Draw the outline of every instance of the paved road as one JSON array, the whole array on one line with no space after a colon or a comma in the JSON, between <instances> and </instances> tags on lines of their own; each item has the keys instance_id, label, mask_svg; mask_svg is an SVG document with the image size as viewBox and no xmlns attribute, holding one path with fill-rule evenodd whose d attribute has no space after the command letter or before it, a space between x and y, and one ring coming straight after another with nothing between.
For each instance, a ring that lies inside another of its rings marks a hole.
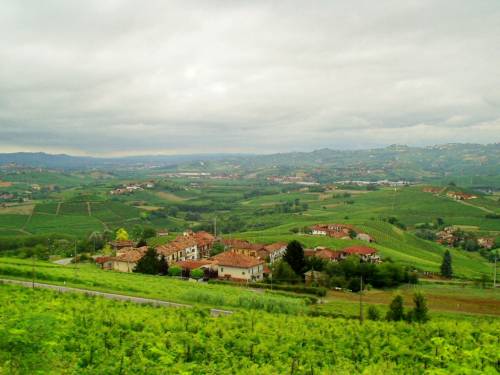
<instances>
[{"instance_id":1,"label":"paved road","mask_svg":"<svg viewBox=\"0 0 500 375\"><path fill-rule=\"evenodd\" d=\"M33 283L28 281L5 279L0 279L0 283L3 283L19 285L27 287L32 287L50 289L60 292L81 293L92 296L97 296L110 299L124 301L128 301L140 304L148 304L156 306L175 308L192 308L192 305L177 303L154 299L130 296L118 294L101 292L97 291L63 286L59 285L46 284L37 282ZM218 309L210 309L211 315L213 316L230 315L234 311Z\"/></svg>"},{"instance_id":2,"label":"paved road","mask_svg":"<svg viewBox=\"0 0 500 375\"><path fill-rule=\"evenodd\" d=\"M68 258L65 258L54 261L53 263L60 265L67 265L71 264L71 263L73 259L72 257Z\"/></svg>"}]
</instances>

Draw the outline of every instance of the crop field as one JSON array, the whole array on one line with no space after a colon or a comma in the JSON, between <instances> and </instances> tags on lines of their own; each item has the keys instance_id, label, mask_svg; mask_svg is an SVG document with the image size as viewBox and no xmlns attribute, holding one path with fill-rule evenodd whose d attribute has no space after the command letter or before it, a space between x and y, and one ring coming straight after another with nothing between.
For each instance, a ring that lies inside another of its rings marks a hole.
<instances>
[{"instance_id":1,"label":"crop field","mask_svg":"<svg viewBox=\"0 0 500 375\"><path fill-rule=\"evenodd\" d=\"M287 297L277 294L264 292L260 290L256 292L244 289L221 285L212 285L201 283L192 283L165 277L161 277L130 273L122 273L100 270L93 265L85 264L78 267L68 266L61 266L39 261L36 268L36 279L41 282L70 285L88 289L117 292L124 294L153 298L174 302L184 303L223 308L251 308L274 312L297 313L306 309L306 299L300 298ZM32 263L28 260L0 258L0 276L27 279L32 279Z\"/></svg>"},{"instance_id":2,"label":"crop field","mask_svg":"<svg viewBox=\"0 0 500 375\"><path fill-rule=\"evenodd\" d=\"M62 233L79 236L84 236L93 231L99 230L103 230L103 226L101 222L95 218L87 216L60 215L36 214L35 213L25 227L25 230L33 234L54 233Z\"/></svg>"},{"instance_id":3,"label":"crop field","mask_svg":"<svg viewBox=\"0 0 500 375\"><path fill-rule=\"evenodd\" d=\"M15 229L22 228L26 222L29 216L25 215L11 214L6 214L4 215L0 215L0 228L5 229Z\"/></svg>"},{"instance_id":4,"label":"crop field","mask_svg":"<svg viewBox=\"0 0 500 375\"><path fill-rule=\"evenodd\" d=\"M247 374L251 373L274 374L328 374L470 373L494 374L500 371L497 333L500 329L500 320L480 320L473 322L445 319L417 325L405 323L367 322L362 325L353 320L291 316L252 311L242 311L230 316L211 317L203 310L157 308L107 300L95 297L0 285L0 314L3 318L0 327L0 371L8 373L30 373L47 371L59 373L69 372L83 374L108 373L132 374L136 373L163 374L167 368L169 373L216 374Z\"/></svg>"},{"instance_id":5,"label":"crop field","mask_svg":"<svg viewBox=\"0 0 500 375\"><path fill-rule=\"evenodd\" d=\"M64 202L61 206L60 210L59 215L68 215L83 216L87 216L89 215L87 202Z\"/></svg>"}]
</instances>

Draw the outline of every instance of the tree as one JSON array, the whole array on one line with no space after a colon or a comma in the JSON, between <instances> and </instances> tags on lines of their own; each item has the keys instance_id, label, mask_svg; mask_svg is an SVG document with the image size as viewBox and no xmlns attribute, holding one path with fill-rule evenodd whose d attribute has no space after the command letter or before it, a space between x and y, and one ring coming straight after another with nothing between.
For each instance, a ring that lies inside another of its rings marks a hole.
<instances>
[{"instance_id":1,"label":"tree","mask_svg":"<svg viewBox=\"0 0 500 375\"><path fill-rule=\"evenodd\" d=\"M115 239L119 241L125 241L129 240L129 235L127 231L123 228L119 228L116 232Z\"/></svg>"},{"instance_id":2,"label":"tree","mask_svg":"<svg viewBox=\"0 0 500 375\"><path fill-rule=\"evenodd\" d=\"M143 230L142 234L142 238L146 239L150 238L155 237L157 233L155 229L152 227L144 227Z\"/></svg>"},{"instance_id":3,"label":"tree","mask_svg":"<svg viewBox=\"0 0 500 375\"><path fill-rule=\"evenodd\" d=\"M143 237L143 227L139 225L135 225L132 229L131 234L133 239L136 240L137 240Z\"/></svg>"},{"instance_id":4,"label":"tree","mask_svg":"<svg viewBox=\"0 0 500 375\"><path fill-rule=\"evenodd\" d=\"M447 249L444 254L442 263L440 268L441 272L441 275L447 278L451 278L453 274L452 265L452 258L450 253Z\"/></svg>"},{"instance_id":5,"label":"tree","mask_svg":"<svg viewBox=\"0 0 500 375\"><path fill-rule=\"evenodd\" d=\"M168 274L169 266L167 261L164 255L162 254L160 259L159 270L159 274L163 275L167 275Z\"/></svg>"},{"instance_id":6,"label":"tree","mask_svg":"<svg viewBox=\"0 0 500 375\"><path fill-rule=\"evenodd\" d=\"M176 266L173 266L169 268L168 273L169 276L180 276L182 273L182 269L180 267Z\"/></svg>"},{"instance_id":7,"label":"tree","mask_svg":"<svg viewBox=\"0 0 500 375\"><path fill-rule=\"evenodd\" d=\"M418 293L415 293L413 299L415 306L411 313L411 320L416 322L423 323L429 320L427 303L426 300L425 296L421 293L416 292Z\"/></svg>"},{"instance_id":8,"label":"tree","mask_svg":"<svg viewBox=\"0 0 500 375\"><path fill-rule=\"evenodd\" d=\"M214 256L224 251L225 249L223 244L219 242L218 242L216 243L215 243L210 251L210 256Z\"/></svg>"},{"instance_id":9,"label":"tree","mask_svg":"<svg viewBox=\"0 0 500 375\"><path fill-rule=\"evenodd\" d=\"M193 269L190 273L190 277L198 280L204 276L204 271L202 269L196 268L198 269Z\"/></svg>"},{"instance_id":10,"label":"tree","mask_svg":"<svg viewBox=\"0 0 500 375\"><path fill-rule=\"evenodd\" d=\"M393 300L390 305L389 307L389 311L387 312L386 319L389 321L401 321L404 317L404 310L403 303L404 303L403 299L401 295L397 295Z\"/></svg>"},{"instance_id":11,"label":"tree","mask_svg":"<svg viewBox=\"0 0 500 375\"><path fill-rule=\"evenodd\" d=\"M158 254L155 248L149 247L144 256L138 261L136 267L134 268L134 272L148 274L158 274L160 269L160 261L158 258Z\"/></svg>"},{"instance_id":12,"label":"tree","mask_svg":"<svg viewBox=\"0 0 500 375\"><path fill-rule=\"evenodd\" d=\"M273 281L279 282L290 283L294 283L299 281L299 278L288 263L284 261L278 261L273 268Z\"/></svg>"},{"instance_id":13,"label":"tree","mask_svg":"<svg viewBox=\"0 0 500 375\"><path fill-rule=\"evenodd\" d=\"M380 320L380 312L378 308L375 306L371 305L368 307L367 314L367 318L370 320L376 321Z\"/></svg>"},{"instance_id":14,"label":"tree","mask_svg":"<svg viewBox=\"0 0 500 375\"><path fill-rule=\"evenodd\" d=\"M297 275L301 275L305 268L306 264L303 247L301 243L293 239L288 245L284 257L284 261L288 263L293 270Z\"/></svg>"}]
</instances>

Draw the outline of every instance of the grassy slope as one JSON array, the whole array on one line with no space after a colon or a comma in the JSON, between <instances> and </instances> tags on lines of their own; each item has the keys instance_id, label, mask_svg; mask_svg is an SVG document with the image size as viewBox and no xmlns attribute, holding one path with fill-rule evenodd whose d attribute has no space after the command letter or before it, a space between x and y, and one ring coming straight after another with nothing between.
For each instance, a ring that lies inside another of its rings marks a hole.
<instances>
[{"instance_id":1,"label":"grassy slope","mask_svg":"<svg viewBox=\"0 0 500 375\"><path fill-rule=\"evenodd\" d=\"M153 298L180 303L197 304L214 307L231 308L251 307L271 311L294 312L302 311L305 307L305 301L301 298L294 298L262 292L261 290L254 292L240 288L235 288L230 286L194 283L170 278L131 273L123 273L99 270L95 265L83 264L77 267L71 266L61 266L46 262L38 261L36 265L36 281L72 286L95 290L117 292L123 294ZM32 261L10 258L0 258L0 277L18 278L30 280L32 276Z\"/></svg>"}]
</instances>

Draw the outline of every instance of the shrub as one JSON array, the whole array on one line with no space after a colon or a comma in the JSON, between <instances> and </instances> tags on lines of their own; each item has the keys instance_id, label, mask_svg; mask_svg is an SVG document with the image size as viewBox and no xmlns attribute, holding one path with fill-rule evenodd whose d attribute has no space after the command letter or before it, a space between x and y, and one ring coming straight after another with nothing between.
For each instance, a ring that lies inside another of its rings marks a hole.
<instances>
[{"instance_id":1,"label":"shrub","mask_svg":"<svg viewBox=\"0 0 500 375\"><path fill-rule=\"evenodd\" d=\"M169 267L168 274L170 276L180 276L182 273L182 269L180 267L176 266L171 266L173 267Z\"/></svg>"}]
</instances>

